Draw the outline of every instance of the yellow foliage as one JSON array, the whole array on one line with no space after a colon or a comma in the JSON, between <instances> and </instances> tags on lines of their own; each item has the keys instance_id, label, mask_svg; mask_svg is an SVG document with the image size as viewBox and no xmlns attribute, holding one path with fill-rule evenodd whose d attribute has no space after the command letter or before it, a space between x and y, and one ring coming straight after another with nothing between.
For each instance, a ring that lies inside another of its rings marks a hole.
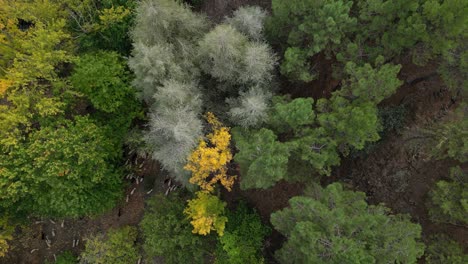
<instances>
[{"instance_id":1,"label":"yellow foliage","mask_svg":"<svg viewBox=\"0 0 468 264\"><path fill-rule=\"evenodd\" d=\"M224 216L224 212L226 203L221 201L218 197L202 191L196 193L196 198L188 201L188 207L183 211L192 219L191 223L194 228L192 232L198 234L203 235L207 235L212 231L216 231L220 237L223 235L226 223L228 219Z\"/></svg>"},{"instance_id":2,"label":"yellow foliage","mask_svg":"<svg viewBox=\"0 0 468 264\"><path fill-rule=\"evenodd\" d=\"M0 216L0 257L1 257L5 256L8 251L9 248L8 241L13 239L12 235L13 233L14 227L10 225L9 224L8 218L6 216L2 216L1 218Z\"/></svg>"},{"instance_id":3,"label":"yellow foliage","mask_svg":"<svg viewBox=\"0 0 468 264\"><path fill-rule=\"evenodd\" d=\"M126 8L122 6L118 6L117 8L113 7L100 11L100 15L99 16L100 22L97 26L96 30L103 30L116 23L123 21L126 17L130 15L131 13L130 9Z\"/></svg>"},{"instance_id":4,"label":"yellow foliage","mask_svg":"<svg viewBox=\"0 0 468 264\"><path fill-rule=\"evenodd\" d=\"M231 136L229 132L229 128L223 126L212 113L208 112L206 116L208 123L212 126L213 132L207 135L208 142L201 140L197 148L192 153L189 158L188 163L184 168L192 172L192 176L189 181L190 183L199 185L201 189L208 192L213 192L215 183L220 182L226 189L230 191L234 182L235 177L227 177L227 165L232 159L232 154L229 148Z\"/></svg>"},{"instance_id":5,"label":"yellow foliage","mask_svg":"<svg viewBox=\"0 0 468 264\"><path fill-rule=\"evenodd\" d=\"M12 82L8 80L2 79L0 79L0 96L4 94L8 88L12 85Z\"/></svg>"}]
</instances>

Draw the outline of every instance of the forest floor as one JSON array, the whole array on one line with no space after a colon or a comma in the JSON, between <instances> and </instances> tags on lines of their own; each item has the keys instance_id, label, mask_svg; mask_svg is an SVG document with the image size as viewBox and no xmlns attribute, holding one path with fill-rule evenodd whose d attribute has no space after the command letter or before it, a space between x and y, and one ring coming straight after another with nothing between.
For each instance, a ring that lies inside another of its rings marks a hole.
<instances>
[{"instance_id":1,"label":"forest floor","mask_svg":"<svg viewBox=\"0 0 468 264\"><path fill-rule=\"evenodd\" d=\"M394 106L403 104L407 111L404 128L400 132L387 135L369 152L343 159L340 166L334 170L333 176L322 179L324 184L336 181L344 182L354 189L365 192L368 196L368 201L373 204L384 203L395 213L408 213L414 221L422 225L424 238L437 233L445 233L463 245L466 249L468 245L468 229L465 227L432 223L429 219L427 209L428 191L434 187L435 182L447 176L449 168L456 163L445 160L436 161L428 159L423 147L416 141L412 141L408 135L417 128L422 128L432 122L443 119L456 107L457 103L436 73L435 63L422 67L412 64L409 58L403 58L398 62L404 65L399 76L405 83L393 96L383 102L381 106ZM124 197L112 211L95 218L84 218L76 220L65 220L62 228L62 222L48 219L33 219L33 224L28 227L18 228L10 250L6 257L0 259L0 264L39 264L46 260L53 261L54 256L65 250L69 250L76 254L82 251L84 246L82 239L88 235L127 225L137 225L141 220L144 210L144 200L156 192L166 192L164 181L166 177L156 162L137 160L143 165L137 175L144 179L139 185L134 180L128 182ZM269 223L269 217L271 213L287 206L289 198L301 194L305 185L281 182L267 190L255 190L241 191L237 183L231 193L223 192L223 198L229 202L231 207L237 199L244 199L257 209L265 223ZM331 78L331 68L325 63L318 80L306 85L296 86L284 83L281 91L296 96L310 95L316 98L328 95L339 82ZM218 21L241 5L257 4L268 9L271 1L263 0L207 0L201 8L213 21ZM276 231L265 242L265 252L269 260L275 250L280 246L283 239ZM78 245L73 247L73 240L79 240ZM50 239L50 248L45 242Z\"/></svg>"}]
</instances>

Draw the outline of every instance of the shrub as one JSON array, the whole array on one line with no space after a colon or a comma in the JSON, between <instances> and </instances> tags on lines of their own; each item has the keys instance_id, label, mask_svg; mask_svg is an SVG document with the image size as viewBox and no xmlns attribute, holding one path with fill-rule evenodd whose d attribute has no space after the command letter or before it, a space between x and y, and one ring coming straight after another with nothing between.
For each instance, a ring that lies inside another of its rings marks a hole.
<instances>
[{"instance_id":1,"label":"shrub","mask_svg":"<svg viewBox=\"0 0 468 264\"><path fill-rule=\"evenodd\" d=\"M166 263L202 263L207 249L206 239L191 233L192 227L183 212L185 204L183 200L173 195L167 197L162 195L156 195L148 201L146 212L140 225L142 231L144 240L143 245L143 249L148 257L163 256Z\"/></svg>"},{"instance_id":2,"label":"shrub","mask_svg":"<svg viewBox=\"0 0 468 264\"><path fill-rule=\"evenodd\" d=\"M468 220L466 216L468 213L468 174L459 167L453 167L450 171L450 181L443 180L438 182L430 194L432 204L430 205L429 212L432 220L438 222L461 223L468 224Z\"/></svg>"},{"instance_id":3,"label":"shrub","mask_svg":"<svg viewBox=\"0 0 468 264\"><path fill-rule=\"evenodd\" d=\"M405 105L397 105L399 106L384 107L378 109L379 118L382 125L382 129L381 136L382 137L391 132L400 133L403 128L405 123L404 123L407 112Z\"/></svg>"},{"instance_id":4,"label":"shrub","mask_svg":"<svg viewBox=\"0 0 468 264\"><path fill-rule=\"evenodd\" d=\"M57 255L56 260L57 261L52 262L46 261L46 264L54 264L52 263L59 264L75 264L79 263L78 258L75 256L69 251L64 251Z\"/></svg>"},{"instance_id":5,"label":"shrub","mask_svg":"<svg viewBox=\"0 0 468 264\"><path fill-rule=\"evenodd\" d=\"M99 234L86 239L85 249L80 256L80 264L107 264L109 263L120 264L136 263L139 257L135 244L137 237L137 231L135 227L126 226L116 230L109 230L107 235Z\"/></svg>"},{"instance_id":6,"label":"shrub","mask_svg":"<svg viewBox=\"0 0 468 264\"><path fill-rule=\"evenodd\" d=\"M455 159L461 162L465 162L468 161L468 120L465 116L464 112L467 107L462 105L459 109L456 110L453 120L448 121L442 124L436 126L428 131L429 135L431 139L429 143L432 150L432 156L438 159L451 158Z\"/></svg>"}]
</instances>

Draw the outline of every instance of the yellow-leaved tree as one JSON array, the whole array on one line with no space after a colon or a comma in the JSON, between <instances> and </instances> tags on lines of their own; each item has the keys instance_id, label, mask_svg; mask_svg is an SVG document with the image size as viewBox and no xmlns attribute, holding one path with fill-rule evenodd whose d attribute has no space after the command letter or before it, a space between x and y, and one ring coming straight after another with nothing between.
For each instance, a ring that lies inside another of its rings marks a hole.
<instances>
[{"instance_id":1,"label":"yellow-leaved tree","mask_svg":"<svg viewBox=\"0 0 468 264\"><path fill-rule=\"evenodd\" d=\"M227 175L227 165L232 159L232 154L229 148L231 136L228 127L223 126L221 122L215 117L213 113L209 112L206 115L207 122L211 125L213 132L206 136L207 141L201 139L197 148L193 151L188 160L188 164L184 168L192 172L192 176L189 181L193 184L197 184L203 191L210 192L214 191L215 184L218 182L230 191L236 177Z\"/></svg>"},{"instance_id":2,"label":"yellow-leaved tree","mask_svg":"<svg viewBox=\"0 0 468 264\"><path fill-rule=\"evenodd\" d=\"M232 159L232 154L229 148L231 136L228 127L226 127L215 117L213 113L209 112L205 116L213 131L206 136L206 141L202 139L197 147L191 154L185 169L192 172L192 176L189 181L199 186L202 191L196 192L196 198L188 201L188 206L184 211L192 221L190 222L194 228L192 232L201 235L206 235L215 230L219 236L223 235L225 224L228 219L224 214L226 203L222 201L215 195L210 194L215 188L218 182L229 191L230 191L236 177L227 175L227 165Z\"/></svg>"},{"instance_id":3,"label":"yellow-leaved tree","mask_svg":"<svg viewBox=\"0 0 468 264\"><path fill-rule=\"evenodd\" d=\"M223 235L226 223L228 219L224 215L225 211L226 203L222 201L216 196L203 191L196 192L196 198L188 201L188 207L183 211L192 219L191 223L194 228L192 232L198 234L203 235L207 235L212 231L216 231L220 237Z\"/></svg>"}]
</instances>

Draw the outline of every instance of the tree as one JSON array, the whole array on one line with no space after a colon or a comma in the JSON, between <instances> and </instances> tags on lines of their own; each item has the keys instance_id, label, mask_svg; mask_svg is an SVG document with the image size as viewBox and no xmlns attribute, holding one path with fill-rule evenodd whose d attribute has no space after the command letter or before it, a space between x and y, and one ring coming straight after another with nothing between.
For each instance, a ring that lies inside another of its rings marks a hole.
<instances>
[{"instance_id":1,"label":"tree","mask_svg":"<svg viewBox=\"0 0 468 264\"><path fill-rule=\"evenodd\" d=\"M154 102L152 111L156 112L171 109L182 107L183 108L187 108L192 111L199 114L202 110L202 95L200 91L199 86L194 82L181 82L171 79L169 79L162 82L162 86L159 87L153 96Z\"/></svg>"},{"instance_id":2,"label":"tree","mask_svg":"<svg viewBox=\"0 0 468 264\"><path fill-rule=\"evenodd\" d=\"M211 127L213 132L207 135L208 142L201 140L197 148L189 156L187 165L183 168L192 172L192 176L189 181L190 183L198 185L203 191L210 192L214 192L214 185L218 182L229 191L231 190L235 177L228 177L227 172L227 164L232 160L232 154L229 147L231 136L228 128L223 126L211 112L206 113L206 118Z\"/></svg>"},{"instance_id":3,"label":"tree","mask_svg":"<svg viewBox=\"0 0 468 264\"><path fill-rule=\"evenodd\" d=\"M252 131L242 130L238 128L233 128L233 137L239 150L233 159L239 164L241 171L241 177L240 186L242 189L255 188L268 188L272 186L278 181L282 179L286 176L288 158L290 154L290 149L288 145L278 141L276 136L273 131L263 128L257 131Z\"/></svg>"},{"instance_id":4,"label":"tree","mask_svg":"<svg viewBox=\"0 0 468 264\"><path fill-rule=\"evenodd\" d=\"M284 97L278 97L273 97L273 106L271 112L269 116L268 124L272 126L276 132L280 133L284 133L292 130L292 131L297 132L302 127L314 124L315 120L315 114L313 110L313 106L314 100L311 98L299 98L289 101Z\"/></svg>"},{"instance_id":5,"label":"tree","mask_svg":"<svg viewBox=\"0 0 468 264\"><path fill-rule=\"evenodd\" d=\"M281 66L281 73L296 80L305 81L310 81L315 78L309 61L311 57L325 49L331 50L343 44L347 34L355 30L357 19L351 16L352 1L342 0L307 1L297 0L285 2L280 0L274 0L272 3L272 11L273 15L269 21L269 29L271 35L286 43L284 60Z\"/></svg>"},{"instance_id":6,"label":"tree","mask_svg":"<svg viewBox=\"0 0 468 264\"><path fill-rule=\"evenodd\" d=\"M244 128L257 127L263 123L268 119L268 113L270 101L272 94L264 89L257 86L255 86L244 92L241 91L239 97L235 98L231 98L227 99L230 109L228 113L231 122Z\"/></svg>"},{"instance_id":7,"label":"tree","mask_svg":"<svg viewBox=\"0 0 468 264\"><path fill-rule=\"evenodd\" d=\"M150 108L148 129L145 134L145 140L152 153L152 158L161 162L162 166L187 187L189 174L183 169L188 157L202 134L202 123L199 117L201 110L201 96L198 86L198 77L200 73L195 61L196 44L208 28L209 24L204 16L193 13L186 5L174 0L147 0L139 3L136 10L135 27L131 33L134 47L129 63L130 68L134 71L135 75L134 85L138 91L140 98L146 101Z\"/></svg>"},{"instance_id":8,"label":"tree","mask_svg":"<svg viewBox=\"0 0 468 264\"><path fill-rule=\"evenodd\" d=\"M135 26L131 32L134 48L128 62L130 67L135 73L134 87L140 92L140 98L145 100L148 103L153 103L153 95L164 80L172 80L189 83L195 80L199 74L199 70L195 63L196 43L208 29L209 24L205 18L201 15L193 13L188 7L176 1L170 0L147 0L139 3L136 11Z\"/></svg>"},{"instance_id":9,"label":"tree","mask_svg":"<svg viewBox=\"0 0 468 264\"><path fill-rule=\"evenodd\" d=\"M461 162L465 162L468 161L468 121L465 116L466 106L462 104L451 116L452 120L445 122L425 131L424 132L428 135L430 139L428 143L430 146L432 156L438 159L451 158L455 159Z\"/></svg>"},{"instance_id":10,"label":"tree","mask_svg":"<svg viewBox=\"0 0 468 264\"><path fill-rule=\"evenodd\" d=\"M0 95L5 99L0 105L0 144L2 149L6 149L20 142L32 129L33 123L39 122L43 119L63 113L65 104L62 99L67 93L64 83L59 77L59 65L72 61L70 37L66 30L65 13L60 9L60 5L51 1L21 1L1 0L0 5L0 51L2 55L0 59ZM24 21L23 25L20 21Z\"/></svg>"},{"instance_id":11,"label":"tree","mask_svg":"<svg viewBox=\"0 0 468 264\"><path fill-rule=\"evenodd\" d=\"M321 127L318 128L311 128L305 129L301 132L301 136L294 139L289 142L288 143L293 150L291 155L294 157L298 157L303 161L305 161L312 165L312 169L319 173L321 175L325 175L330 176L332 167L340 164L340 157L338 151L338 147L337 140L328 135L325 129Z\"/></svg>"},{"instance_id":12,"label":"tree","mask_svg":"<svg viewBox=\"0 0 468 264\"><path fill-rule=\"evenodd\" d=\"M183 212L185 204L183 200L173 195L167 197L162 195L154 195L148 202L144 217L140 224L144 239L143 246L144 251L150 257L163 256L166 263L173 264L190 262L195 263L202 263L207 249L206 241L202 237L193 235L191 231L192 227Z\"/></svg>"},{"instance_id":13,"label":"tree","mask_svg":"<svg viewBox=\"0 0 468 264\"><path fill-rule=\"evenodd\" d=\"M362 67L353 62L346 63L345 72L348 77L343 82L343 86L337 93L350 100L361 102L371 102L376 105L386 98L390 97L400 87L402 83L397 76L401 68L400 65L383 64L383 57L377 58L375 63L376 67L372 67L369 63L365 63Z\"/></svg>"},{"instance_id":14,"label":"tree","mask_svg":"<svg viewBox=\"0 0 468 264\"><path fill-rule=\"evenodd\" d=\"M277 57L273 52L270 46L264 43L258 42L249 42L246 46L245 53L243 56L243 63L240 74L238 82L246 84L252 84L257 85L259 84L265 86L270 85L273 78L273 72L277 63Z\"/></svg>"},{"instance_id":15,"label":"tree","mask_svg":"<svg viewBox=\"0 0 468 264\"><path fill-rule=\"evenodd\" d=\"M219 82L224 82L232 86L231 90L237 85L248 85L267 84L272 81L274 67L276 63L276 58L269 46L265 43L249 41L247 37L228 24L221 24L208 33L204 37L199 43L198 55L201 69Z\"/></svg>"},{"instance_id":16,"label":"tree","mask_svg":"<svg viewBox=\"0 0 468 264\"><path fill-rule=\"evenodd\" d=\"M225 211L226 203L221 201L218 197L202 191L196 192L196 198L188 201L188 205L183 212L193 221L190 222L193 227L192 233L203 235L208 235L212 231L216 231L219 236L223 236L226 222L229 220L225 215Z\"/></svg>"},{"instance_id":17,"label":"tree","mask_svg":"<svg viewBox=\"0 0 468 264\"><path fill-rule=\"evenodd\" d=\"M462 247L456 242L452 240L448 237L444 235L436 235L431 237L430 242L428 246L426 251L425 256L426 263L431 264L446 264L444 263L461 264L468 262L468 254L464 254Z\"/></svg>"},{"instance_id":18,"label":"tree","mask_svg":"<svg viewBox=\"0 0 468 264\"><path fill-rule=\"evenodd\" d=\"M135 244L137 237L137 231L135 227L126 226L116 230L110 230L106 235L99 234L86 239L85 250L81 253L80 260L80 264L105 264L110 263L121 264L136 263L139 257Z\"/></svg>"},{"instance_id":19,"label":"tree","mask_svg":"<svg viewBox=\"0 0 468 264\"><path fill-rule=\"evenodd\" d=\"M355 39L357 39L364 43L363 47L364 53L371 62L380 55L382 55L387 58L391 58L401 53L406 49L411 48L419 41L429 41L426 23L421 13L421 3L426 1L383 0L377 0L365 1L359 0L357 3L359 20Z\"/></svg>"},{"instance_id":20,"label":"tree","mask_svg":"<svg viewBox=\"0 0 468 264\"><path fill-rule=\"evenodd\" d=\"M267 16L266 11L261 8L257 6L247 6L245 7L241 7L235 11L231 17L226 18L226 23L230 25L238 31L245 35L251 40L258 41L263 40L264 22Z\"/></svg>"},{"instance_id":21,"label":"tree","mask_svg":"<svg viewBox=\"0 0 468 264\"><path fill-rule=\"evenodd\" d=\"M429 212L432 220L436 222L440 222L457 223L468 224L466 217L468 213L468 174L459 167L453 167L450 171L450 181L443 180L438 182L435 187L430 193L431 201Z\"/></svg>"},{"instance_id":22,"label":"tree","mask_svg":"<svg viewBox=\"0 0 468 264\"><path fill-rule=\"evenodd\" d=\"M141 42L147 45L152 46L156 44L167 43L171 43L178 46L175 49L184 53L179 55L185 55L190 54L188 50L183 52L183 48L188 48L192 46L191 42L195 41L203 35L210 26L208 20L203 15L192 12L188 6L178 1L170 0L145 0L140 3L136 10L137 15L135 21L135 27L131 33L134 42Z\"/></svg>"},{"instance_id":23,"label":"tree","mask_svg":"<svg viewBox=\"0 0 468 264\"><path fill-rule=\"evenodd\" d=\"M2 198L0 206L13 211L21 211L41 216L72 217L100 213L110 208L114 205L116 198L120 196L121 185L119 175L113 165L119 155L113 152L114 148L112 139L105 137L103 129L94 124L88 117L81 117L77 116L73 122L66 120L57 122L31 134L26 143L17 145L8 153L3 153L0 162L0 193Z\"/></svg>"},{"instance_id":24,"label":"tree","mask_svg":"<svg viewBox=\"0 0 468 264\"><path fill-rule=\"evenodd\" d=\"M188 186L189 173L183 169L192 150L196 147L198 140L202 135L202 123L197 113L185 107L181 107L173 109L164 109L160 112L153 112L149 114L149 130L145 132L145 142L151 150L152 158L161 162L162 166L173 175L182 183L186 186Z\"/></svg>"},{"instance_id":25,"label":"tree","mask_svg":"<svg viewBox=\"0 0 468 264\"><path fill-rule=\"evenodd\" d=\"M133 23L136 4L136 1L113 0L96 1L92 0L81 1L73 0L62 1L67 8L68 13L70 17L69 22L72 33L77 40L80 51L111 50L127 56L131 49L131 44L130 37L128 33Z\"/></svg>"},{"instance_id":26,"label":"tree","mask_svg":"<svg viewBox=\"0 0 468 264\"><path fill-rule=\"evenodd\" d=\"M290 207L276 212L271 215L271 222L275 228L287 238L282 248L276 252L276 258L282 263L415 263L424 251L424 245L418 241L421 236L421 226L411 223L405 215L388 215L388 209L380 205L370 207L366 202L364 193L343 190L342 184L334 183L323 189L318 187L314 190L309 190L309 196L300 196L294 197L289 201Z\"/></svg>"},{"instance_id":27,"label":"tree","mask_svg":"<svg viewBox=\"0 0 468 264\"><path fill-rule=\"evenodd\" d=\"M92 54L85 54L79 58L73 74L70 78L74 88L83 93L89 98L95 108L110 113L114 112L125 103L125 99L134 96L133 91L128 83L129 76L121 59L116 52L100 51Z\"/></svg>"},{"instance_id":28,"label":"tree","mask_svg":"<svg viewBox=\"0 0 468 264\"><path fill-rule=\"evenodd\" d=\"M351 102L343 97L334 95L330 100L320 99L317 104L318 105L318 109L321 113L317 115L318 124L325 129L326 135L335 139L341 151L347 154L349 150L347 146L351 146L357 149L362 149L366 142L370 142L377 141L380 137L378 132L380 131L380 124L378 118L377 107L371 102L362 103L362 104Z\"/></svg>"},{"instance_id":29,"label":"tree","mask_svg":"<svg viewBox=\"0 0 468 264\"><path fill-rule=\"evenodd\" d=\"M216 253L216 258L215 263L220 264L226 263L227 264L258 263L263 263L263 258L261 255L261 250L263 245L263 241L266 235L270 234L270 229L266 226L262 224L260 217L256 212L249 208L247 206L243 201L237 207L235 211L230 211L228 214L229 221L227 222L225 231L223 236L219 238L219 244Z\"/></svg>"},{"instance_id":30,"label":"tree","mask_svg":"<svg viewBox=\"0 0 468 264\"><path fill-rule=\"evenodd\" d=\"M229 25L219 25L203 37L199 44L198 56L200 59L200 67L203 71L219 81L224 82L232 83L234 84L238 82L242 69L243 58L245 53L245 49L248 42L247 37L245 36Z\"/></svg>"}]
</instances>

